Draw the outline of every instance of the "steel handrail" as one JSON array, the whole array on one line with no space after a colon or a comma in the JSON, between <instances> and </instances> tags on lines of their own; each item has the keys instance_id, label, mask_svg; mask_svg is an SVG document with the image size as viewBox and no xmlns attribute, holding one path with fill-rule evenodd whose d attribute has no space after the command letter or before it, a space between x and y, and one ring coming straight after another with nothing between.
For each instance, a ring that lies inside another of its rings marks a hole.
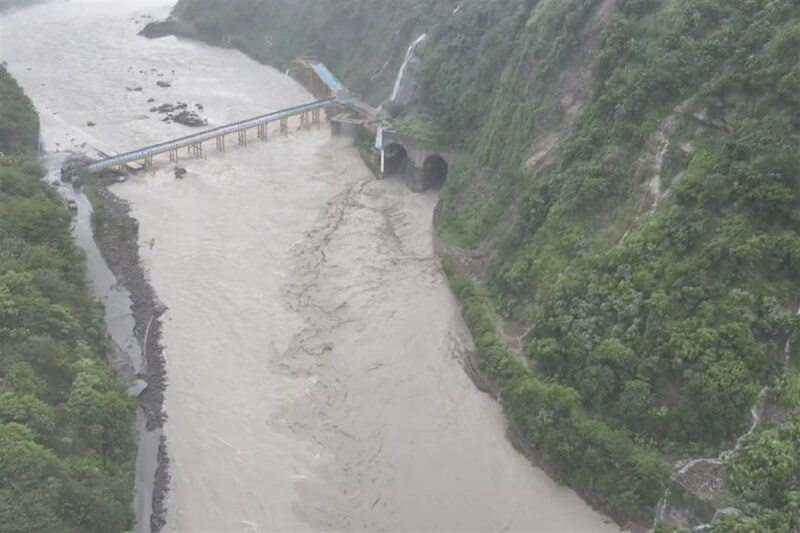
<instances>
[{"instance_id":1,"label":"steel handrail","mask_svg":"<svg viewBox=\"0 0 800 533\"><path fill-rule=\"evenodd\" d=\"M342 104L346 105L350 102L345 101L339 102L336 97L329 97L312 102L284 109L226 125L213 128L199 133L160 143L103 159L87 165L84 169L91 172L123 164L170 151L186 147L224 135L244 130L260 125L291 116L302 112L325 108L335 104Z\"/></svg>"}]
</instances>

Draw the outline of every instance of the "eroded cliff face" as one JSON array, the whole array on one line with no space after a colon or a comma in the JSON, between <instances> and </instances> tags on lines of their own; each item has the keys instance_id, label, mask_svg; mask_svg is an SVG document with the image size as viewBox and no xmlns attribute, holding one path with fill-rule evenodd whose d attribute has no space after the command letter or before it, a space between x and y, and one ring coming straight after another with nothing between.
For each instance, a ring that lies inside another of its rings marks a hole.
<instances>
[{"instance_id":1,"label":"eroded cliff face","mask_svg":"<svg viewBox=\"0 0 800 533\"><path fill-rule=\"evenodd\" d=\"M437 228L447 248L445 266L476 338L479 368L495 382L509 417L557 473L623 521L648 522L665 508L663 495L674 476L682 485L688 458L718 455L752 427L751 411L761 397L764 412L790 412L800 399L792 340L798 336L800 253L800 182L797 137L800 126L800 16L796 0L493 0L374 2L367 0L333 0L303 4L273 0L253 0L222 9L219 2L181 0L177 14L207 30L241 35L266 59L316 53L353 89L379 102L387 98L410 42L428 33L418 59L416 104L405 113L425 113L460 151L441 194ZM771 531L796 529L796 474L785 476L779 464L800 462L797 422L791 416L774 423L759 417L759 425L713 473L715 491L701 491L706 504L726 499L747 508L745 519ZM757 464L767 464L764 485L747 483ZM674 470L666 457L683 459ZM781 443L764 452L765 441Z\"/></svg>"}]
</instances>

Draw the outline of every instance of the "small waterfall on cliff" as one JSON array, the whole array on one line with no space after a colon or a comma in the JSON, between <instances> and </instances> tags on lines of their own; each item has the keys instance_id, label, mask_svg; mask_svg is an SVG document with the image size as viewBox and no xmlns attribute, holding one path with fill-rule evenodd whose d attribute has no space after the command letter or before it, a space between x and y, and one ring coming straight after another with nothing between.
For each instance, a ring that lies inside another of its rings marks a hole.
<instances>
[{"instance_id":1,"label":"small waterfall on cliff","mask_svg":"<svg viewBox=\"0 0 800 533\"><path fill-rule=\"evenodd\" d=\"M671 489L667 488L663 496L657 505L653 523L652 527L650 531L655 531L658 525L662 522L669 502L670 490Z\"/></svg>"},{"instance_id":2,"label":"small waterfall on cliff","mask_svg":"<svg viewBox=\"0 0 800 533\"><path fill-rule=\"evenodd\" d=\"M765 386L761 390L755 402L750 411L751 423L749 429L743 434L738 437L733 448L723 451L715 458L702 458L685 461L677 464L677 473L684 474L697 464L704 462L714 464L722 464L737 454L744 443L745 439L751 435L760 425L762 420L761 416L770 386ZM790 341L787 340L784 349L784 368L789 362L791 347ZM796 314L800 314L799 308Z\"/></svg>"},{"instance_id":3,"label":"small waterfall on cliff","mask_svg":"<svg viewBox=\"0 0 800 533\"><path fill-rule=\"evenodd\" d=\"M680 461L674 465L673 477L683 475L700 463L723 465L740 451L745 441L760 425L762 421L762 416L768 393L772 387L768 385L763 387L750 410L750 416L751 422L748 430L737 438L732 448L723 451L715 458L699 458ZM651 531L655 531L656 527L663 522L667 508L669 504L670 489L667 488L664 495L656 507L653 525ZM785 368L788 364L791 353L791 342L787 340L784 349L784 357L783 364ZM702 524L693 528L693 531L702 531L708 528L711 524ZM795 313L800 315L800 309Z\"/></svg>"},{"instance_id":4,"label":"small waterfall on cliff","mask_svg":"<svg viewBox=\"0 0 800 533\"><path fill-rule=\"evenodd\" d=\"M402 63L397 75L389 101L395 104L399 102L402 105L408 105L413 100L415 89L412 88L410 97L408 94L402 95L405 79L408 74L408 68L416 57L416 47L427 38L428 33L422 33L411 43L407 49ZM454 16L461 11L462 5L460 1L453 10L452 14ZM416 73L412 70L411 74L412 80L412 86L414 82L413 79ZM435 25L427 31L431 31L437 26ZM382 72L386 65L379 71Z\"/></svg>"},{"instance_id":5,"label":"small waterfall on cliff","mask_svg":"<svg viewBox=\"0 0 800 533\"><path fill-rule=\"evenodd\" d=\"M743 434L738 437L733 448L724 451L714 458L699 458L680 462L676 465L678 474L684 474L700 463L706 463L720 465L735 455L741 448L745 439L751 435L758 427L761 421L761 413L763 406L769 387L763 387L750 411L751 423L748 430Z\"/></svg>"},{"instance_id":6,"label":"small waterfall on cliff","mask_svg":"<svg viewBox=\"0 0 800 533\"><path fill-rule=\"evenodd\" d=\"M410 61L414 58L415 47L420 43L428 36L425 32L412 42L407 49L403 62L398 72L390 99L390 101L395 102L398 96L406 70Z\"/></svg>"},{"instance_id":7,"label":"small waterfall on cliff","mask_svg":"<svg viewBox=\"0 0 800 533\"><path fill-rule=\"evenodd\" d=\"M769 387L765 386L761 390L755 402L751 408L750 413L751 422L748 430L737 438L735 444L732 448L721 452L717 457L709 458L700 458L683 460L675 464L672 477L684 475L697 465L703 463L718 465L722 465L739 452L746 438L750 436L759 426L762 420L761 416ZM654 515L654 521L650 532L655 531L658 525L663 523L667 509L669 505L670 488L668 486L664 495L657 505ZM710 524L703 524L692 529L695 531L701 531Z\"/></svg>"}]
</instances>

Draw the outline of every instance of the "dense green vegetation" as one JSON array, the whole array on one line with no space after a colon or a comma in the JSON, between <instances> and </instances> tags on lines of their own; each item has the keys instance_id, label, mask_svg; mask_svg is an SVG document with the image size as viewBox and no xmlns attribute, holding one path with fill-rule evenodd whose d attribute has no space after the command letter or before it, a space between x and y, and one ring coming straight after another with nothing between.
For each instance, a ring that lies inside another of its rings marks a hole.
<instances>
[{"instance_id":1,"label":"dense green vegetation","mask_svg":"<svg viewBox=\"0 0 800 533\"><path fill-rule=\"evenodd\" d=\"M448 143L448 133L440 127L434 117L427 113L416 111L410 111L403 114L392 122L392 129L404 136L412 138L418 143L429 146L446 146Z\"/></svg>"},{"instance_id":2,"label":"dense green vegetation","mask_svg":"<svg viewBox=\"0 0 800 533\"><path fill-rule=\"evenodd\" d=\"M289 68L294 59L301 56L315 56L327 64L344 84L369 100L378 101L389 96L394 79L409 43L457 6L456 0L407 0L396 2L385 1L373 2L361 0L239 0L232 2L225 0L179 0L175 11L179 18L193 22L203 35L214 40L220 40L227 36L236 38L253 58L282 69Z\"/></svg>"},{"instance_id":3,"label":"dense green vegetation","mask_svg":"<svg viewBox=\"0 0 800 533\"><path fill-rule=\"evenodd\" d=\"M353 90L379 95L370 77L387 54L383 39L399 53L418 32L431 30L423 48L420 107L403 116L397 128L417 137L429 136L462 149L442 192L439 231L452 251L446 269L477 341L480 367L499 387L508 416L566 480L601 502L620 519L650 517L670 477L656 457L708 456L730 447L749 425L749 410L764 387L780 408L796 407L800 398L800 323L797 312L800 301L800 0L467 0L442 7L420 0L387 3L364 0L331 0L295 10L281 0L251 0L252 14L237 22L214 0L181 0L190 18L214 20L228 34L267 34L283 60L305 49L322 57ZM719 531L797 531L800 442L796 419L766 421L727 465L727 491L721 501L736 506L742 514L714 526ZM519 358L509 354L496 330L498 316L533 326ZM479 249L492 257L488 268L477 272L461 268L458 258L464 249ZM348 40L340 35L366 22L381 30L377 35L361 28ZM307 33L295 22L310 12ZM400 58L394 54L389 78L395 74Z\"/></svg>"},{"instance_id":4,"label":"dense green vegetation","mask_svg":"<svg viewBox=\"0 0 800 533\"><path fill-rule=\"evenodd\" d=\"M69 229L70 218L62 201L42 182L42 169L34 159L38 146L38 118L31 103L4 68L0 66L0 149L6 156L0 159L0 531L11 533L117 533L129 529L133 520L131 505L135 443L133 431L134 407L103 360L109 349L102 308L90 298L85 279L84 258L72 240Z\"/></svg>"},{"instance_id":5,"label":"dense green vegetation","mask_svg":"<svg viewBox=\"0 0 800 533\"><path fill-rule=\"evenodd\" d=\"M729 464L727 470L727 480L734 504L744 512L744 519L734 519L716 526L714 532L735 532L766 531L786 533L800 530L800 481L798 474L800 470L800 420L794 419L767 428L748 439L742 450Z\"/></svg>"},{"instance_id":6,"label":"dense green vegetation","mask_svg":"<svg viewBox=\"0 0 800 533\"><path fill-rule=\"evenodd\" d=\"M558 70L566 68L571 52L585 40L585 21L601 0L530 2L512 0L475 6L471 18L454 19L431 37L433 48L426 60L426 96L429 107L477 158L444 188L442 221L446 236L462 247L493 239L497 255L488 274L488 286L500 313L536 323L527 343L527 355L539 377L566 389L590 416L644 444L672 453L706 454L729 444L748 425L747 413L763 386L784 382L786 341L792 339L797 346L800 261L800 160L797 149L800 42L800 14L796 0L688 0L684 1L630 0L623 2L608 24L597 59L593 95L552 165L532 175L523 165L538 135L551 129L548 96L559 88ZM741 481L758 471L769 487L750 488L731 482L731 493L755 518L767 514L771 530L789 530L796 525L796 499L789 492L776 498L776 487L798 487L798 470L782 460L800 460L797 433L791 425L757 433L730 467L730 478ZM470 81L442 82L445 67L463 79L503 21L481 31L480 20L521 12L497 38L514 44L502 70L487 61L487 85L495 87L483 110L447 97L449 87ZM658 130L691 146L688 156L664 166L669 192L653 215L648 216L643 182L651 176L642 163ZM772 442L775 456L759 457L754 451ZM513 198L519 197L513 220L503 219ZM490 186L496 194L493 202L475 194ZM533 393L526 405L533 414L540 397ZM504 235L495 232L500 222L514 223ZM471 39L472 45L451 46L458 37ZM788 364L798 363L793 349ZM664 127L671 116L677 126Z\"/></svg>"},{"instance_id":7,"label":"dense green vegetation","mask_svg":"<svg viewBox=\"0 0 800 533\"><path fill-rule=\"evenodd\" d=\"M0 124L0 148L6 155L21 154L29 154L37 150L39 139L39 126L38 119L29 101L20 97L20 89L3 67L0 71L0 111L2 111L2 120Z\"/></svg>"},{"instance_id":8,"label":"dense green vegetation","mask_svg":"<svg viewBox=\"0 0 800 533\"><path fill-rule=\"evenodd\" d=\"M464 316L475 338L479 368L500 387L503 404L507 414L548 465L555 468L558 474L579 490L593 502L602 505L617 517L638 521L649 520L651 506L663 496L669 477L669 469L656 454L640 446L621 432L615 431L603 422L592 418L581 405L580 396L575 390L531 373L524 364L512 357L495 331L487 298L473 282L458 273L454 264L446 258L443 265L454 290L464 306Z\"/></svg>"}]
</instances>

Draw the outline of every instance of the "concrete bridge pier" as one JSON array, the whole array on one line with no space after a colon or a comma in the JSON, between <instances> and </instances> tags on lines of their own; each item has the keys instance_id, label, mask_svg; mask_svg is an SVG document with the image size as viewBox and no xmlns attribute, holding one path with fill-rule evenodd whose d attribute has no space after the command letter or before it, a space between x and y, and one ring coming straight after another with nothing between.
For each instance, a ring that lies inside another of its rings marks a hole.
<instances>
[{"instance_id":1,"label":"concrete bridge pier","mask_svg":"<svg viewBox=\"0 0 800 533\"><path fill-rule=\"evenodd\" d=\"M200 158L204 158L203 149L202 143L196 143L194 144L193 144L188 147L188 151L189 151L195 155L195 156Z\"/></svg>"}]
</instances>

